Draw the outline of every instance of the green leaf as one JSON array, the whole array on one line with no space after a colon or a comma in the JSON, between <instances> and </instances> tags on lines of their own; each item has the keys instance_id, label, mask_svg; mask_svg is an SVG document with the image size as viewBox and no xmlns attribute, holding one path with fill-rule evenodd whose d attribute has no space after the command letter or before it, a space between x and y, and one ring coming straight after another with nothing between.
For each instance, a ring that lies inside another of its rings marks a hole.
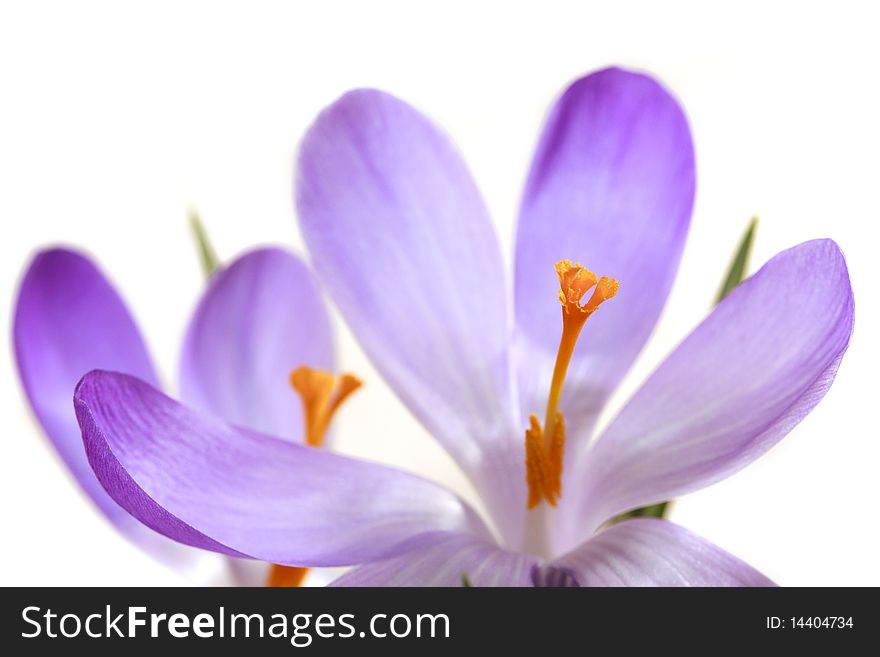
<instances>
[{"instance_id":1,"label":"green leaf","mask_svg":"<svg viewBox=\"0 0 880 657\"><path fill-rule=\"evenodd\" d=\"M619 515L612 521L615 523L623 520L642 517L659 518L664 518L671 504L670 500L656 504L634 509Z\"/></svg>"},{"instance_id":2,"label":"green leaf","mask_svg":"<svg viewBox=\"0 0 880 657\"><path fill-rule=\"evenodd\" d=\"M737 250L728 270L727 274L715 300L716 305L720 302L745 279L752 247L754 242L758 219L757 217L753 217L750 222L746 231L741 240Z\"/></svg>"},{"instance_id":3,"label":"green leaf","mask_svg":"<svg viewBox=\"0 0 880 657\"><path fill-rule=\"evenodd\" d=\"M750 255L754 241L758 221L758 217L753 217L750 222L739 244L715 301L715 306L719 303L745 279ZM621 514L612 519L609 524L615 524L624 520L641 517L664 518L668 512L672 501L667 501L635 509Z\"/></svg>"},{"instance_id":4,"label":"green leaf","mask_svg":"<svg viewBox=\"0 0 880 657\"><path fill-rule=\"evenodd\" d=\"M220 267L220 262L212 245L199 215L196 211L191 210L189 214L190 227L197 245L201 265L206 278L210 278Z\"/></svg>"},{"instance_id":5,"label":"green leaf","mask_svg":"<svg viewBox=\"0 0 880 657\"><path fill-rule=\"evenodd\" d=\"M462 586L465 587L473 587L473 586L467 574L462 574L461 578L462 580Z\"/></svg>"}]
</instances>

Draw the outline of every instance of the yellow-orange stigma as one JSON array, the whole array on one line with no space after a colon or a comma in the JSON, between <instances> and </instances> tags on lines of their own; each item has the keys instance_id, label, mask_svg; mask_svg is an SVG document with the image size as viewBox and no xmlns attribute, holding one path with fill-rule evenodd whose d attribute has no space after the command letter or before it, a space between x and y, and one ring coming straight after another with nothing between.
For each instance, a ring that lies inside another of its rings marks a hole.
<instances>
[{"instance_id":1,"label":"yellow-orange stigma","mask_svg":"<svg viewBox=\"0 0 880 657\"><path fill-rule=\"evenodd\" d=\"M615 296L619 288L619 283L615 279L604 276L598 279L595 274L579 264L568 260L563 260L556 263L555 267L560 284L560 289L558 295L563 308L563 321L583 324L590 315L596 311L601 303ZM595 286L593 293L585 304L581 304L582 299L590 289Z\"/></svg>"},{"instance_id":2,"label":"yellow-orange stigma","mask_svg":"<svg viewBox=\"0 0 880 657\"><path fill-rule=\"evenodd\" d=\"M595 274L580 265L569 260L563 260L556 263L555 268L560 284L560 289L558 295L563 308L563 312L567 315L583 313L584 309L581 305L581 300L588 290L597 284L597 278Z\"/></svg>"},{"instance_id":3,"label":"yellow-orange stigma","mask_svg":"<svg viewBox=\"0 0 880 657\"><path fill-rule=\"evenodd\" d=\"M569 260L562 260L555 265L560 284L559 299L562 305L563 328L548 397L543 429L534 414L530 418L530 427L526 432L526 476L528 487L528 508L533 509L543 500L555 507L561 495L561 484L565 439L565 426L563 414L558 409L565 377L577 340L586 321L603 302L615 296L620 286L616 279L605 277L597 278L595 274L580 265ZM594 292L583 305L582 299L592 287Z\"/></svg>"},{"instance_id":4,"label":"yellow-orange stigma","mask_svg":"<svg viewBox=\"0 0 880 657\"><path fill-rule=\"evenodd\" d=\"M322 447L327 430L336 412L347 398L362 385L362 381L350 374L343 374L338 377L326 371L301 366L290 373L290 384L299 395L302 403L306 444L313 447ZM272 564L265 584L270 587L297 587L301 585L309 569Z\"/></svg>"},{"instance_id":5,"label":"yellow-orange stigma","mask_svg":"<svg viewBox=\"0 0 880 657\"><path fill-rule=\"evenodd\" d=\"M312 447L322 446L327 429L334 415L346 398L362 385L361 381L353 375L347 373L337 377L326 371L302 366L290 373L290 383L301 399L305 421L306 443Z\"/></svg>"}]
</instances>

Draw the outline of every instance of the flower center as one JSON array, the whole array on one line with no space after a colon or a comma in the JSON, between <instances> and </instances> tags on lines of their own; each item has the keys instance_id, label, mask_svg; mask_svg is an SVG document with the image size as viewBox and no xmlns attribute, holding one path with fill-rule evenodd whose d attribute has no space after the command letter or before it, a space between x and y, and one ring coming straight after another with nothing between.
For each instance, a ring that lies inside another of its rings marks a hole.
<instances>
[{"instance_id":1,"label":"flower center","mask_svg":"<svg viewBox=\"0 0 880 657\"><path fill-rule=\"evenodd\" d=\"M534 414L530 416L530 426L526 431L525 445L526 457L526 476L528 487L528 509L534 509L544 500L555 507L561 495L561 480L565 441L565 424L563 415L558 409L565 377L577 340L586 321L598 308L601 303L615 296L620 284L614 279L603 276L597 279L596 275L580 265L569 260L557 262L555 267L560 283L559 297L562 307L563 328L547 402L543 428ZM595 288L587 302L582 305L581 300L591 288Z\"/></svg>"},{"instance_id":2,"label":"flower center","mask_svg":"<svg viewBox=\"0 0 880 657\"><path fill-rule=\"evenodd\" d=\"M304 414L305 444L314 447L321 447L332 419L342 404L362 383L357 377L346 373L338 377L326 371L302 366L290 373L290 384L300 397ZM272 587L295 587L300 586L309 568L293 567L272 564L265 585Z\"/></svg>"}]
</instances>

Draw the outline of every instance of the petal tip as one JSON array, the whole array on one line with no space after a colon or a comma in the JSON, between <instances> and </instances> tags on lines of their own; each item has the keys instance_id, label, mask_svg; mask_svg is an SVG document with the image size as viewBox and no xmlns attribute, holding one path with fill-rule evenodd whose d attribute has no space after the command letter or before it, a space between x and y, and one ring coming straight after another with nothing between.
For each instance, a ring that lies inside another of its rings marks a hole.
<instances>
[{"instance_id":1,"label":"petal tip","mask_svg":"<svg viewBox=\"0 0 880 657\"><path fill-rule=\"evenodd\" d=\"M51 280L58 276L62 276L72 268L87 267L96 270L96 266L90 257L84 252L70 247L59 245L52 245L42 247L34 252L25 269L22 285L23 289L26 282L31 284Z\"/></svg>"},{"instance_id":2,"label":"petal tip","mask_svg":"<svg viewBox=\"0 0 880 657\"><path fill-rule=\"evenodd\" d=\"M610 66L584 75L573 81L564 93L562 98L584 96L590 98L599 95L619 96L636 100L649 101L653 100L658 104L667 104L676 109L684 118L684 113L680 105L668 88L656 77L649 72L617 66Z\"/></svg>"},{"instance_id":3,"label":"petal tip","mask_svg":"<svg viewBox=\"0 0 880 657\"><path fill-rule=\"evenodd\" d=\"M73 395L74 403L80 403L87 406L88 403L84 396L92 392L104 372L96 369L88 372L82 376L75 386Z\"/></svg>"}]
</instances>

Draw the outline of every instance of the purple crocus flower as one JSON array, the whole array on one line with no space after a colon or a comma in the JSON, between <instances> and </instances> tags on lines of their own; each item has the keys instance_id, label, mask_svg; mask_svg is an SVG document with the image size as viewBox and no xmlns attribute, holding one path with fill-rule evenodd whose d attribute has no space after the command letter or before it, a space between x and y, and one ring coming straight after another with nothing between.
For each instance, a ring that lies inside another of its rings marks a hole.
<instances>
[{"instance_id":1,"label":"purple crocus flower","mask_svg":"<svg viewBox=\"0 0 880 657\"><path fill-rule=\"evenodd\" d=\"M594 435L598 414L648 338L669 293L687 232L694 193L694 155L688 126L680 107L658 83L646 76L610 68L585 77L568 88L551 112L526 185L517 233L512 313L502 257L486 209L464 164L447 139L412 107L382 92L361 89L345 95L321 114L301 145L296 197L302 228L315 269L370 358L404 403L447 449L473 482L486 510L485 518L442 486L397 470L277 440L179 404L136 377L98 371L84 377L74 397L90 463L110 495L144 523L181 542L229 554L300 566L357 565L336 583L346 585L461 585L463 575L474 585L766 585L772 582L733 556L670 521L639 519L606 526L620 512L688 493L726 477L761 455L792 429L825 395L847 346L853 325L853 300L844 258L834 242L819 239L782 252L727 297L668 357L599 436ZM561 262L557 282L553 265L571 257L621 281L620 294L594 312L574 347L556 298L561 282L564 313L590 313L617 288L582 268ZM581 297L595 284L597 292L581 306Z\"/></svg>"},{"instance_id":2,"label":"purple crocus flower","mask_svg":"<svg viewBox=\"0 0 880 657\"><path fill-rule=\"evenodd\" d=\"M228 421L295 441L302 441L303 419L299 403L287 380L290 370L303 363L326 369L333 367L333 345L331 327L311 273L298 258L281 249L265 248L247 253L216 274L207 287L190 322L181 356L180 396L190 404L217 413ZM87 256L68 249L57 248L40 252L32 261L22 281L14 318L14 343L20 377L33 410L49 439L85 493L120 531L156 557L175 568L188 568L201 554L161 537L136 520L104 491L88 463L72 404L72 393L80 377L98 367L135 376L157 387L159 379L142 337L120 296ZM247 581L264 574L234 563L234 572Z\"/></svg>"}]
</instances>

